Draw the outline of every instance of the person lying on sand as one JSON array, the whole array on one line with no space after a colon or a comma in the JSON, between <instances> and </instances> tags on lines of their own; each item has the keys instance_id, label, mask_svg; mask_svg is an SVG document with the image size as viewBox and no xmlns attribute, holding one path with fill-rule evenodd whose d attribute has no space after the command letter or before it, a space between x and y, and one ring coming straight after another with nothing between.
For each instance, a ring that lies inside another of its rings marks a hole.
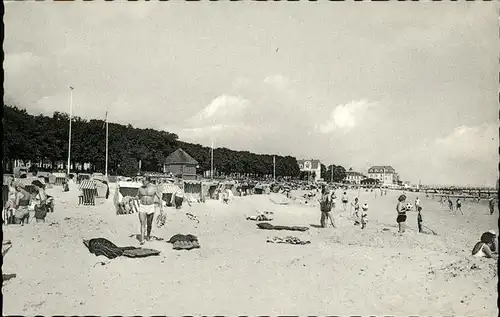
<instances>
[{"instance_id":1,"label":"person lying on sand","mask_svg":"<svg viewBox=\"0 0 500 317\"><path fill-rule=\"evenodd\" d=\"M472 251L472 255L476 257L480 257L493 258L494 256L498 256L498 252L497 247L495 242L496 240L496 234L490 232L489 232L482 234L480 242L476 243Z\"/></svg>"},{"instance_id":2,"label":"person lying on sand","mask_svg":"<svg viewBox=\"0 0 500 317\"><path fill-rule=\"evenodd\" d=\"M163 214L163 208L162 199L156 187L150 183L150 178L145 178L143 181L143 185L140 189L139 187L138 196L140 204L137 205L140 224L141 239L140 244L144 244L144 234L147 229L147 234L146 238L149 242L151 235L152 225L155 211L155 207L154 200L156 196L160 202L160 213Z\"/></svg>"}]
</instances>

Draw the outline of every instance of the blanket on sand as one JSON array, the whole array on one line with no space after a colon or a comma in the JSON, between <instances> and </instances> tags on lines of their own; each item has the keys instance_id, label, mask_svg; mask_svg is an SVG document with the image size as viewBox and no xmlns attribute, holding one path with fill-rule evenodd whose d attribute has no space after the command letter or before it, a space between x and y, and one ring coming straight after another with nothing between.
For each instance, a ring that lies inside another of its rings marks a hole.
<instances>
[{"instance_id":1,"label":"blanket on sand","mask_svg":"<svg viewBox=\"0 0 500 317\"><path fill-rule=\"evenodd\" d=\"M302 245L309 244L312 242L308 241L304 241L300 239L297 237L292 236L288 236L284 238L278 237L276 236L272 238L268 238L267 241L269 243L276 243L287 244Z\"/></svg>"},{"instance_id":2,"label":"blanket on sand","mask_svg":"<svg viewBox=\"0 0 500 317\"><path fill-rule=\"evenodd\" d=\"M308 227L290 226L273 225L269 223L263 222L265 223L260 223L256 225L261 229L268 230L282 230L301 231L306 231L310 229Z\"/></svg>"},{"instance_id":3,"label":"blanket on sand","mask_svg":"<svg viewBox=\"0 0 500 317\"><path fill-rule=\"evenodd\" d=\"M200 245L196 236L189 234L185 235L181 234L177 234L173 236L167 241L167 243L171 243L173 245L173 249L178 250L189 250L193 249L200 248Z\"/></svg>"},{"instance_id":4,"label":"blanket on sand","mask_svg":"<svg viewBox=\"0 0 500 317\"><path fill-rule=\"evenodd\" d=\"M109 259L113 259L120 256L130 257L131 258L146 257L160 254L160 251L152 249L134 247L132 246L123 247L119 247L114 244L110 241L106 239L102 238L96 238L88 240L83 240L84 245L89 249L89 251L97 256L104 255Z\"/></svg>"}]
</instances>

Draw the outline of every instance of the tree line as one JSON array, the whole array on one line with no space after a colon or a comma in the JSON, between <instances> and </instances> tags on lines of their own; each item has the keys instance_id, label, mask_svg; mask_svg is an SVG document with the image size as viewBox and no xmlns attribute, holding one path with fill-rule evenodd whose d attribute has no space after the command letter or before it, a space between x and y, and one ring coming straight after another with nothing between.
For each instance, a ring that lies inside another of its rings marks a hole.
<instances>
[{"instance_id":1,"label":"tree line","mask_svg":"<svg viewBox=\"0 0 500 317\"><path fill-rule=\"evenodd\" d=\"M201 173L211 170L211 147L179 141L177 134L151 129L142 129L115 123L108 123L108 172L112 175L135 176L139 170L139 160L143 171L161 171L166 157L178 148L182 148L199 162L197 171ZM55 166L58 161L66 162L67 158L69 129L69 115L55 111L51 117L42 115L32 116L25 109L4 105L3 110L3 162L4 172L8 172L5 167L17 159L35 162L46 161ZM90 172L103 171L105 163L105 120L86 120L79 117L73 117L72 126L71 159L73 164L91 163ZM232 175L236 174L245 176L262 177L273 175L273 155L252 153L248 151L237 151L225 148L218 148L213 151L215 169L218 175ZM275 173L277 177L301 178L296 157L276 155ZM333 173L334 181L341 181L345 176L345 169L341 166L334 166ZM321 176L328 182L331 178L331 166L322 165Z\"/></svg>"}]
</instances>

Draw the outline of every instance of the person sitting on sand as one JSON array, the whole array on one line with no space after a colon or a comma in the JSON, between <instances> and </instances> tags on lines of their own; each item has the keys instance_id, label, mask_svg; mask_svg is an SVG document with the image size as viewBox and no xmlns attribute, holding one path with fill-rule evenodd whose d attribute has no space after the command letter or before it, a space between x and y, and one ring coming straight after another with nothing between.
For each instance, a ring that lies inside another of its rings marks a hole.
<instances>
[{"instance_id":1,"label":"person sitting on sand","mask_svg":"<svg viewBox=\"0 0 500 317\"><path fill-rule=\"evenodd\" d=\"M405 231L405 223L407 218L406 211L405 200L406 202L406 197L405 195L401 195L398 199L398 203L396 207L397 213L397 221L399 229L398 232L400 233L404 233Z\"/></svg>"},{"instance_id":2,"label":"person sitting on sand","mask_svg":"<svg viewBox=\"0 0 500 317\"><path fill-rule=\"evenodd\" d=\"M359 214L359 210L360 206L359 205L359 201L357 197L356 197L354 201L352 203L352 208L353 212L352 215L355 219L355 221L354 225L358 225L360 224L359 219L360 215Z\"/></svg>"},{"instance_id":3,"label":"person sitting on sand","mask_svg":"<svg viewBox=\"0 0 500 317\"><path fill-rule=\"evenodd\" d=\"M146 240L149 241L151 237L151 233L155 210L154 200L156 196L160 202L160 213L163 214L163 207L162 200L160 194L155 186L150 183L150 178L145 178L143 181L143 186L139 188L138 194L139 202L140 202L137 207L140 224L140 230L141 236L140 245L144 244L145 240L145 231L147 230Z\"/></svg>"},{"instance_id":4,"label":"person sitting on sand","mask_svg":"<svg viewBox=\"0 0 500 317\"><path fill-rule=\"evenodd\" d=\"M348 202L348 197L346 192L344 192L341 199L342 199L343 209L345 211L347 210Z\"/></svg>"},{"instance_id":5,"label":"person sitting on sand","mask_svg":"<svg viewBox=\"0 0 500 317\"><path fill-rule=\"evenodd\" d=\"M363 203L361 214L361 229L364 229L366 227L368 219L367 216L368 209L368 205L366 202L364 205Z\"/></svg>"},{"instance_id":6,"label":"person sitting on sand","mask_svg":"<svg viewBox=\"0 0 500 317\"><path fill-rule=\"evenodd\" d=\"M25 223L29 223L29 207L31 200L31 194L24 189L24 185L18 183L15 185L16 193L15 207L16 209L14 215L16 223L20 223L23 227Z\"/></svg>"},{"instance_id":7,"label":"person sitting on sand","mask_svg":"<svg viewBox=\"0 0 500 317\"><path fill-rule=\"evenodd\" d=\"M493 215L494 211L495 204L494 199L493 197L489 199L489 206L490 214Z\"/></svg>"},{"instance_id":8,"label":"person sitting on sand","mask_svg":"<svg viewBox=\"0 0 500 317\"><path fill-rule=\"evenodd\" d=\"M45 222L45 220L47 213L48 208L47 203L47 195L45 192L45 185L43 184L38 180L34 180L32 183L34 186L37 192L35 196L33 197L35 202L35 216L36 222Z\"/></svg>"},{"instance_id":9,"label":"person sitting on sand","mask_svg":"<svg viewBox=\"0 0 500 317\"><path fill-rule=\"evenodd\" d=\"M321 214L320 225L323 229L327 227L327 220L330 219L331 223L334 228L336 227L334 220L331 214L332 206L332 199L325 187L322 191L322 196L320 200L320 208Z\"/></svg>"},{"instance_id":10,"label":"person sitting on sand","mask_svg":"<svg viewBox=\"0 0 500 317\"><path fill-rule=\"evenodd\" d=\"M490 232L486 232L488 233L484 233L481 237L481 240L477 243L475 245L472 250L472 255L476 257L480 257L493 258L494 254L494 252L497 252L495 241L496 239L496 234Z\"/></svg>"}]
</instances>

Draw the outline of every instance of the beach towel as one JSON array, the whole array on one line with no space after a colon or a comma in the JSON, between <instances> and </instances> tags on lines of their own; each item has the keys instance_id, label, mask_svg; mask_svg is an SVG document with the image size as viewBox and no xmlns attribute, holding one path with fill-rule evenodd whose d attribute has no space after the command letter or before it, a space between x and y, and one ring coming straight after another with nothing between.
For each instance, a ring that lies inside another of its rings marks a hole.
<instances>
[{"instance_id":1,"label":"beach towel","mask_svg":"<svg viewBox=\"0 0 500 317\"><path fill-rule=\"evenodd\" d=\"M256 225L261 229L268 230L281 230L300 231L306 231L310 229L308 227L290 226L281 226L279 225L275 226L269 223L263 222L265 223L260 223Z\"/></svg>"},{"instance_id":2,"label":"beach towel","mask_svg":"<svg viewBox=\"0 0 500 317\"><path fill-rule=\"evenodd\" d=\"M168 243L172 243L173 247L173 249L178 250L189 250L193 249L200 248L200 245L196 236L189 234L185 235L181 234L177 234L173 236L166 242Z\"/></svg>"},{"instance_id":3,"label":"beach towel","mask_svg":"<svg viewBox=\"0 0 500 317\"><path fill-rule=\"evenodd\" d=\"M302 245L309 244L312 242L308 241L304 241L297 237L292 236L288 236L284 238L278 237L276 236L272 238L268 238L267 241L269 243L291 244L296 245Z\"/></svg>"},{"instance_id":4,"label":"beach towel","mask_svg":"<svg viewBox=\"0 0 500 317\"><path fill-rule=\"evenodd\" d=\"M160 251L151 249L132 247L134 246L123 247L119 247L114 244L110 241L106 239L102 238L96 238L88 240L83 240L84 245L89 249L89 251L97 256L104 255L109 259L113 259L120 256L133 257L131 258L140 257L144 257L156 255L160 255Z\"/></svg>"}]
</instances>

